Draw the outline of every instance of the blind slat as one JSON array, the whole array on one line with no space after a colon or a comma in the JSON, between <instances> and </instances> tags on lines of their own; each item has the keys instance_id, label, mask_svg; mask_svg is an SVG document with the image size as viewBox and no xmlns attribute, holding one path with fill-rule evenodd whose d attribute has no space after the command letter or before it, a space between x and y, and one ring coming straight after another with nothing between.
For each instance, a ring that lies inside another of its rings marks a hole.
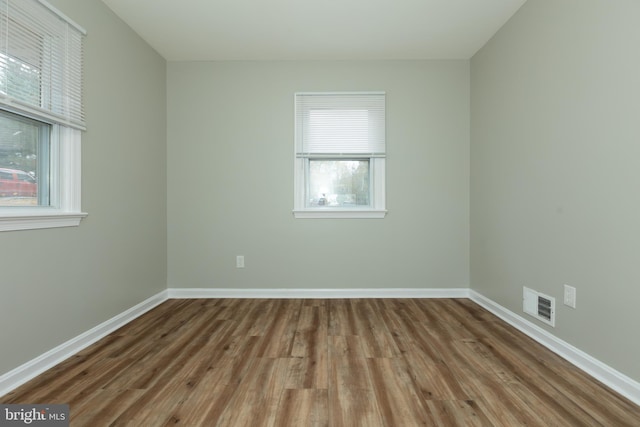
<instances>
[{"instance_id":1,"label":"blind slat","mask_svg":"<svg viewBox=\"0 0 640 427\"><path fill-rule=\"evenodd\" d=\"M25 105L25 112L44 111L44 116L64 125L84 129L84 111L82 101L82 93L83 79L82 70L84 30L47 3L39 0L0 0L0 96L0 103L18 110Z\"/></svg>"},{"instance_id":2,"label":"blind slat","mask_svg":"<svg viewBox=\"0 0 640 427\"><path fill-rule=\"evenodd\" d=\"M295 95L296 125L296 156L301 157L317 157L322 155L340 157L347 155L361 155L369 157L383 157L386 151L385 134L385 93L379 93L299 93Z\"/></svg>"}]
</instances>

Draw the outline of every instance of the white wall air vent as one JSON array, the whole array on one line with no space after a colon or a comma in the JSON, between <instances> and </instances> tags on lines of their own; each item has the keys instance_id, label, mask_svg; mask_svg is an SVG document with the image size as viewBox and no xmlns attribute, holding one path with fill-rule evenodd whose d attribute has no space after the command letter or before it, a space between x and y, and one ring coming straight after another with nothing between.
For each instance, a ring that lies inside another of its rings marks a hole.
<instances>
[{"instance_id":1,"label":"white wall air vent","mask_svg":"<svg viewBox=\"0 0 640 427\"><path fill-rule=\"evenodd\" d=\"M523 311L528 314L545 323L555 327L555 298L540 293L523 286Z\"/></svg>"}]
</instances>

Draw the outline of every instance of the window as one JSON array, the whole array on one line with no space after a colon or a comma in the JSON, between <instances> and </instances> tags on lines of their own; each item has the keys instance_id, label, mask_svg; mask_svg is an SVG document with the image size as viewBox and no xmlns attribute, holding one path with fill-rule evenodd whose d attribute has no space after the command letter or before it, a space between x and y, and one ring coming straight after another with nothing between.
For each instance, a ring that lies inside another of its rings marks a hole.
<instances>
[{"instance_id":1,"label":"window","mask_svg":"<svg viewBox=\"0 0 640 427\"><path fill-rule=\"evenodd\" d=\"M82 44L85 31L43 0L0 0L0 231L71 226L77 225L86 214L81 212L80 197L80 153L81 131L85 129L82 101Z\"/></svg>"},{"instance_id":2,"label":"window","mask_svg":"<svg viewBox=\"0 0 640 427\"><path fill-rule=\"evenodd\" d=\"M0 110L0 207L15 206L50 206L50 146L51 125Z\"/></svg>"},{"instance_id":3,"label":"window","mask_svg":"<svg viewBox=\"0 0 640 427\"><path fill-rule=\"evenodd\" d=\"M295 191L294 212L295 218L382 218L386 215L385 204L385 94L380 92L361 93L296 93L295 98Z\"/></svg>"}]
</instances>

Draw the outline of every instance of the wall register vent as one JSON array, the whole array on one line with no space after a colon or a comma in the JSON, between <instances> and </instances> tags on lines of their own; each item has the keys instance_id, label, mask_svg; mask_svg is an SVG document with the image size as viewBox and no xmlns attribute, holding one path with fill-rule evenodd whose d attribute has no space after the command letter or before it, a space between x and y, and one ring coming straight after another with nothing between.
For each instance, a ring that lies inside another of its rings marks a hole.
<instances>
[{"instance_id":1,"label":"wall register vent","mask_svg":"<svg viewBox=\"0 0 640 427\"><path fill-rule=\"evenodd\" d=\"M555 298L540 293L526 287L523 287L523 311L541 321L555 328Z\"/></svg>"}]
</instances>

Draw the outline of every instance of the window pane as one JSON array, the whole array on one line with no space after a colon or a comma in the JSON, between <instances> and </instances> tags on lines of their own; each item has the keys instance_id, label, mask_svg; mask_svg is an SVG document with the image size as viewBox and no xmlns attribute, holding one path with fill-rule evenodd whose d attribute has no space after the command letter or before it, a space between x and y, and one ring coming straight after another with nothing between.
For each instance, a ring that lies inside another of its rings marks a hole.
<instances>
[{"instance_id":1,"label":"window pane","mask_svg":"<svg viewBox=\"0 0 640 427\"><path fill-rule=\"evenodd\" d=\"M361 207L370 205L370 179L369 160L321 160L309 159L309 189L308 206L313 207Z\"/></svg>"},{"instance_id":2,"label":"window pane","mask_svg":"<svg viewBox=\"0 0 640 427\"><path fill-rule=\"evenodd\" d=\"M49 206L49 139L51 125L0 110L0 206Z\"/></svg>"}]
</instances>

